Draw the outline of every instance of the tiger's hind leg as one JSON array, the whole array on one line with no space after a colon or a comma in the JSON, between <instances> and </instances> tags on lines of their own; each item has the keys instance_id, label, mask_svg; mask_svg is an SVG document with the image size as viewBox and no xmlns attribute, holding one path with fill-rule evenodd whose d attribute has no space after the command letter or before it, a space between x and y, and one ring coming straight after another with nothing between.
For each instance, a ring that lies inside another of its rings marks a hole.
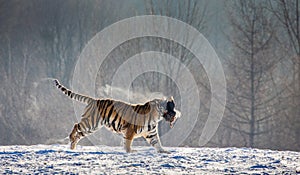
<instances>
[{"instance_id":1,"label":"tiger's hind leg","mask_svg":"<svg viewBox=\"0 0 300 175\"><path fill-rule=\"evenodd\" d=\"M70 149L73 149L71 150L75 149L77 144L80 140L81 139L85 136L84 135L81 131L80 133L79 126L80 125L76 123L74 126L72 131L69 136L71 144Z\"/></svg>"},{"instance_id":2,"label":"tiger's hind leg","mask_svg":"<svg viewBox=\"0 0 300 175\"><path fill-rule=\"evenodd\" d=\"M124 138L123 142L125 151L128 153L138 152L135 150L131 149L131 146L133 139L129 140L131 139L128 139Z\"/></svg>"},{"instance_id":3,"label":"tiger's hind leg","mask_svg":"<svg viewBox=\"0 0 300 175\"><path fill-rule=\"evenodd\" d=\"M138 152L135 150L131 149L131 145L133 141L134 137L134 135L135 135L133 130L131 129L133 128L131 128L127 129L127 130L123 137L123 145L126 152L129 153Z\"/></svg>"}]
</instances>

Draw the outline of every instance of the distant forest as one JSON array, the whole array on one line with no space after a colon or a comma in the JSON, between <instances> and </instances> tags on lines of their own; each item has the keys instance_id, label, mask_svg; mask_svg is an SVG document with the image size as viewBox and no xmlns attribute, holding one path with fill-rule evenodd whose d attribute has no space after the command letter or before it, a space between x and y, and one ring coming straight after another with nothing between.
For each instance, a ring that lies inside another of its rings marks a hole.
<instances>
[{"instance_id":1,"label":"distant forest","mask_svg":"<svg viewBox=\"0 0 300 175\"><path fill-rule=\"evenodd\" d=\"M159 15L171 17L182 21L194 27L206 37L220 58L225 72L227 88L227 100L224 115L217 131L213 137L205 146L210 147L251 147L281 150L293 150L300 151L300 7L300 0L257 0L247 1L239 0L225 1L212 0L202 1L144 0L121 1L113 0L29 0L25 1L19 0L0 1L0 7L0 125L0 145L52 143L67 136L73 127L75 116L72 101L57 91L49 78L56 78L71 89L74 69L80 54L89 41L99 32L109 25L126 18L141 15ZM137 53L147 50L152 50L168 53L179 58L195 77L199 88L201 104L197 121L192 131L179 146L199 147L199 138L208 115L211 102L211 89L209 79L202 65L194 62L194 56L185 48L177 43L161 38L144 37L134 39L122 44L111 53L99 70L96 86L100 89L109 84L111 76L122 62ZM173 81L166 76L154 72L140 76L132 85L132 91L142 93L146 91L160 92L167 96L172 95L177 99L181 97ZM167 123L161 122L159 132L164 133L169 129ZM90 141L86 138L81 144L90 145ZM104 94L100 91L96 93L99 98ZM181 117L190 117L188 112ZM109 139L104 136L98 140Z\"/></svg>"}]
</instances>

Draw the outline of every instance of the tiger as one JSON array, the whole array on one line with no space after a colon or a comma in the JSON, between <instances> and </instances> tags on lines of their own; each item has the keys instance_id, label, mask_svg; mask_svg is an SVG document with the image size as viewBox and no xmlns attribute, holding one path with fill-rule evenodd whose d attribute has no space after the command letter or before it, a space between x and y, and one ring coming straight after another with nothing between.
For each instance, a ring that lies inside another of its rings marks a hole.
<instances>
[{"instance_id":1,"label":"tiger","mask_svg":"<svg viewBox=\"0 0 300 175\"><path fill-rule=\"evenodd\" d=\"M171 129L175 122L180 116L180 112L175 109L175 103L173 97L165 98L162 99L156 98L143 104L130 104L126 102L111 99L107 98L99 99L76 93L68 89L64 86L56 79L54 81L56 87L62 91L66 95L72 99L86 104L86 106L79 122L74 124L73 128L69 136L70 143L70 149L75 149L78 142L83 138L95 132L103 126L116 133L123 135L123 147L127 153L136 152L136 150L131 150L131 144L135 138L143 137L149 144L155 148L158 153L171 153L163 149L158 132L158 122L164 119L169 122Z\"/></svg>"}]
</instances>

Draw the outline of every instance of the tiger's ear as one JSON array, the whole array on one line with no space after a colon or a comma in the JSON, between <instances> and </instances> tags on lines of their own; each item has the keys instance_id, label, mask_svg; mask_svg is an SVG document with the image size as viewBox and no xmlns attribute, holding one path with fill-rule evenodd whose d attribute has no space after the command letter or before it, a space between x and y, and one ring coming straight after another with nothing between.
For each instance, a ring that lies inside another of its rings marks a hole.
<instances>
[{"instance_id":1,"label":"tiger's ear","mask_svg":"<svg viewBox=\"0 0 300 175\"><path fill-rule=\"evenodd\" d=\"M173 96L171 96L166 100L170 101L174 101L174 100Z\"/></svg>"}]
</instances>

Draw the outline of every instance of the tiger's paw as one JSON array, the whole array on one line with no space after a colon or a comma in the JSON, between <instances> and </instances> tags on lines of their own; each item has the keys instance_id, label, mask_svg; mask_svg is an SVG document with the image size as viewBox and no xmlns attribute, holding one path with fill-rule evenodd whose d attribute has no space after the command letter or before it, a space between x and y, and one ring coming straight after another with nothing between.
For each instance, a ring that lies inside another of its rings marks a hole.
<instances>
[{"instance_id":1,"label":"tiger's paw","mask_svg":"<svg viewBox=\"0 0 300 175\"><path fill-rule=\"evenodd\" d=\"M170 154L171 152L164 150L159 150L158 153Z\"/></svg>"},{"instance_id":2,"label":"tiger's paw","mask_svg":"<svg viewBox=\"0 0 300 175\"><path fill-rule=\"evenodd\" d=\"M136 150L126 150L127 153L135 153L139 151Z\"/></svg>"},{"instance_id":3,"label":"tiger's paw","mask_svg":"<svg viewBox=\"0 0 300 175\"><path fill-rule=\"evenodd\" d=\"M71 151L72 150L76 149L76 143L75 142L71 142L70 147Z\"/></svg>"}]
</instances>

